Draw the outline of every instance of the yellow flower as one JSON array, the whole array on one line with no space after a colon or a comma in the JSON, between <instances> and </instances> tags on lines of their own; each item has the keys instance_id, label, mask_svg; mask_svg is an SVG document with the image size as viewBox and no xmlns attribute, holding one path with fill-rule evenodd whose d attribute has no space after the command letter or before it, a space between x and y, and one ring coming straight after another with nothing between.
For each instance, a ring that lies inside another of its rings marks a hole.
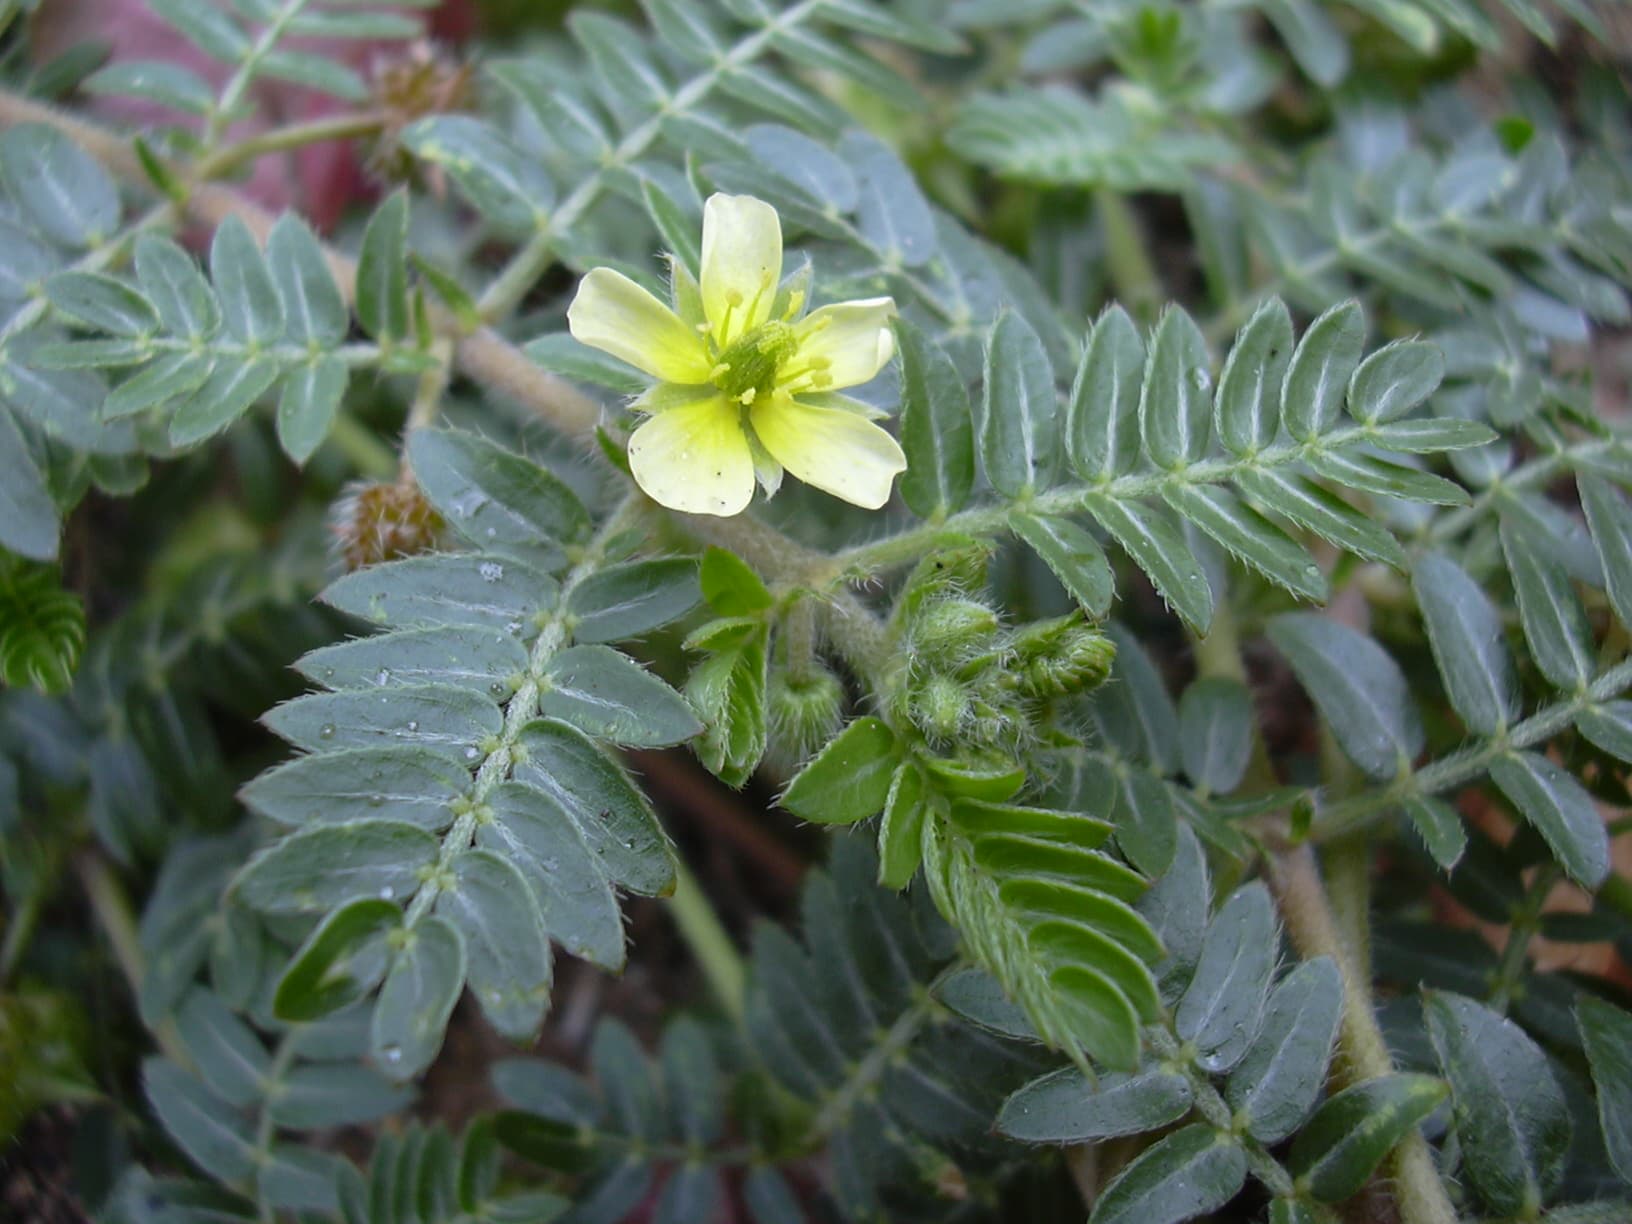
<instances>
[{"instance_id":1,"label":"yellow flower","mask_svg":"<svg viewBox=\"0 0 1632 1224\"><path fill-rule=\"evenodd\" d=\"M715 194L704 205L700 283L672 259L674 310L624 275L603 267L586 274L567 315L574 338L626 361L659 381L633 404L650 415L632 434L627 453L639 487L660 504L684 512L731 516L747 508L757 479L773 494L785 470L817 488L860 506L876 510L888 500L894 476L907 467L900 445L872 419L881 413L836 391L872 380L893 356L894 301L887 297L834 304L803 314L805 295L798 276L781 285L782 236L775 208L752 197Z\"/></svg>"}]
</instances>

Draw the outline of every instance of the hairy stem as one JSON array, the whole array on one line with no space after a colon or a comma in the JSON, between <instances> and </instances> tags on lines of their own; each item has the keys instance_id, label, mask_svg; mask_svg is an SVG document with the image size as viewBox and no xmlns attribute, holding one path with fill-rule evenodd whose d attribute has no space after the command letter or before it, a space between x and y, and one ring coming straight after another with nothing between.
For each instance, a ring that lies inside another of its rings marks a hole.
<instances>
[{"instance_id":1,"label":"hairy stem","mask_svg":"<svg viewBox=\"0 0 1632 1224\"><path fill-rule=\"evenodd\" d=\"M266 154L291 151L330 141L351 139L378 134L385 122L384 114L375 111L361 111L328 116L256 133L222 148L201 160L193 171L198 180L223 179L248 163Z\"/></svg>"},{"instance_id":2,"label":"hairy stem","mask_svg":"<svg viewBox=\"0 0 1632 1224\"><path fill-rule=\"evenodd\" d=\"M1394 1066L1374 1012L1368 975L1354 962L1349 944L1339 932L1312 848L1303 845L1273 859L1268 877L1292 939L1302 957L1329 956L1339 968L1344 988L1340 1035L1340 1058L1333 1075L1344 1085L1368 1081L1394 1072ZM1456 1216L1424 1140L1418 1131L1411 1131L1391 1155L1395 1192L1403 1224L1456 1224Z\"/></svg>"}]
</instances>

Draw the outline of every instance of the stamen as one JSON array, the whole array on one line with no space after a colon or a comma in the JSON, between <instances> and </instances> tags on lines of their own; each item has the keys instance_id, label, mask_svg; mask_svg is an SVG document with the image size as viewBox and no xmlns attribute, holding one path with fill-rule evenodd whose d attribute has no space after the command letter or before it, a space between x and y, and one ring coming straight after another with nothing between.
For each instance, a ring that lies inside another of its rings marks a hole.
<instances>
[{"instance_id":1,"label":"stamen","mask_svg":"<svg viewBox=\"0 0 1632 1224\"><path fill-rule=\"evenodd\" d=\"M751 387L737 397L739 403L745 407L751 406L755 400L757 393L757 388Z\"/></svg>"},{"instance_id":2,"label":"stamen","mask_svg":"<svg viewBox=\"0 0 1632 1224\"><path fill-rule=\"evenodd\" d=\"M731 366L727 363L721 362L711 369L707 380L711 382L716 382L722 377L730 372Z\"/></svg>"},{"instance_id":3,"label":"stamen","mask_svg":"<svg viewBox=\"0 0 1632 1224\"><path fill-rule=\"evenodd\" d=\"M790 294L789 301L783 315L783 321L788 322L795 318L804 304L805 294L803 290L792 290Z\"/></svg>"}]
</instances>

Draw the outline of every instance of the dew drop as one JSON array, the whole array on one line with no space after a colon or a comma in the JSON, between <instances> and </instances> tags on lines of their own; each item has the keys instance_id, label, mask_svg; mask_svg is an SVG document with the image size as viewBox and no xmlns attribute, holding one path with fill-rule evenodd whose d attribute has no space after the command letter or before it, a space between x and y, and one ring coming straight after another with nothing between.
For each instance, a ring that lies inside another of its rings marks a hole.
<instances>
[{"instance_id":1,"label":"dew drop","mask_svg":"<svg viewBox=\"0 0 1632 1224\"><path fill-rule=\"evenodd\" d=\"M475 760L480 754L477 748L468 746L464 753L465 759L470 760Z\"/></svg>"},{"instance_id":2,"label":"dew drop","mask_svg":"<svg viewBox=\"0 0 1632 1224\"><path fill-rule=\"evenodd\" d=\"M522 622L518 621L512 621L507 623L506 628L507 632L513 635L519 635L523 627Z\"/></svg>"},{"instance_id":3,"label":"dew drop","mask_svg":"<svg viewBox=\"0 0 1632 1224\"><path fill-rule=\"evenodd\" d=\"M387 885L380 888L378 895L380 899L389 901L395 899L395 889L391 886Z\"/></svg>"},{"instance_id":4,"label":"dew drop","mask_svg":"<svg viewBox=\"0 0 1632 1224\"><path fill-rule=\"evenodd\" d=\"M388 669L381 668L378 672L375 678L375 683L380 686L388 684L391 678L391 674Z\"/></svg>"},{"instance_id":5,"label":"dew drop","mask_svg":"<svg viewBox=\"0 0 1632 1224\"><path fill-rule=\"evenodd\" d=\"M320 738L326 740L334 737L336 729L333 724L325 724L320 727L318 734Z\"/></svg>"},{"instance_id":6,"label":"dew drop","mask_svg":"<svg viewBox=\"0 0 1632 1224\"><path fill-rule=\"evenodd\" d=\"M1211 379L1209 371L1203 367L1196 367L1191 372L1191 382L1198 391L1207 391L1211 385Z\"/></svg>"},{"instance_id":7,"label":"dew drop","mask_svg":"<svg viewBox=\"0 0 1632 1224\"><path fill-rule=\"evenodd\" d=\"M496 537L496 527L489 526L485 531L485 537L491 539Z\"/></svg>"},{"instance_id":8,"label":"dew drop","mask_svg":"<svg viewBox=\"0 0 1632 1224\"><path fill-rule=\"evenodd\" d=\"M378 807L383 805L385 801L385 797L380 794L376 793L368 796L367 801L368 805L372 807Z\"/></svg>"},{"instance_id":9,"label":"dew drop","mask_svg":"<svg viewBox=\"0 0 1632 1224\"><path fill-rule=\"evenodd\" d=\"M385 1047L381 1052L386 1061L393 1064L400 1062L403 1056L402 1049L397 1045L393 1044Z\"/></svg>"},{"instance_id":10,"label":"dew drop","mask_svg":"<svg viewBox=\"0 0 1632 1224\"><path fill-rule=\"evenodd\" d=\"M323 671L324 679L332 679L335 673L334 667L326 667Z\"/></svg>"},{"instance_id":11,"label":"dew drop","mask_svg":"<svg viewBox=\"0 0 1632 1224\"><path fill-rule=\"evenodd\" d=\"M503 578L504 572L502 565L495 562L482 562L478 568L479 575L487 582L495 582Z\"/></svg>"},{"instance_id":12,"label":"dew drop","mask_svg":"<svg viewBox=\"0 0 1632 1224\"><path fill-rule=\"evenodd\" d=\"M406 730L410 733L417 733L419 729L419 723L415 720L410 720L406 725Z\"/></svg>"},{"instance_id":13,"label":"dew drop","mask_svg":"<svg viewBox=\"0 0 1632 1224\"><path fill-rule=\"evenodd\" d=\"M507 688L506 684L500 680L494 680L488 685L490 693L496 696L502 696L505 692Z\"/></svg>"}]
</instances>

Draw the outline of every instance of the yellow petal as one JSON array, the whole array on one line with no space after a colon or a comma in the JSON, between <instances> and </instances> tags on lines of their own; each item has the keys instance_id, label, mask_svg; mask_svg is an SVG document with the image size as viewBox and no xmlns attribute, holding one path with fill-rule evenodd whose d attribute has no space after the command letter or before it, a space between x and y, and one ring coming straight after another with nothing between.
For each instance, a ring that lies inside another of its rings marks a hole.
<instances>
[{"instance_id":1,"label":"yellow petal","mask_svg":"<svg viewBox=\"0 0 1632 1224\"><path fill-rule=\"evenodd\" d=\"M782 264L782 237L778 215L773 207L755 198L716 193L705 202L701 250L700 285L704 310L716 344L723 350L749 330L767 321L775 298Z\"/></svg>"},{"instance_id":2,"label":"yellow petal","mask_svg":"<svg viewBox=\"0 0 1632 1224\"><path fill-rule=\"evenodd\" d=\"M681 512L725 516L736 515L746 508L754 493L755 473L749 441L741 423L738 405L717 396L662 411L639 426L630 439L628 453L631 470L639 486L657 503Z\"/></svg>"},{"instance_id":3,"label":"yellow petal","mask_svg":"<svg viewBox=\"0 0 1632 1224\"><path fill-rule=\"evenodd\" d=\"M892 297L831 304L817 309L794 326L798 350L788 367L791 376L784 386L795 394L803 390L830 390L862 384L874 378L894 354L894 339L889 323L896 313Z\"/></svg>"},{"instance_id":4,"label":"yellow petal","mask_svg":"<svg viewBox=\"0 0 1632 1224\"><path fill-rule=\"evenodd\" d=\"M608 268L595 268L583 278L567 314L571 334L582 343L608 353L663 381L687 384L706 383L712 365L703 338L649 292L624 275Z\"/></svg>"},{"instance_id":5,"label":"yellow petal","mask_svg":"<svg viewBox=\"0 0 1632 1224\"><path fill-rule=\"evenodd\" d=\"M865 417L839 409L806 404L781 393L752 408L749 415L756 435L767 451L798 479L853 504L877 510L888 501L894 476L907 468L903 452L893 437Z\"/></svg>"}]
</instances>

